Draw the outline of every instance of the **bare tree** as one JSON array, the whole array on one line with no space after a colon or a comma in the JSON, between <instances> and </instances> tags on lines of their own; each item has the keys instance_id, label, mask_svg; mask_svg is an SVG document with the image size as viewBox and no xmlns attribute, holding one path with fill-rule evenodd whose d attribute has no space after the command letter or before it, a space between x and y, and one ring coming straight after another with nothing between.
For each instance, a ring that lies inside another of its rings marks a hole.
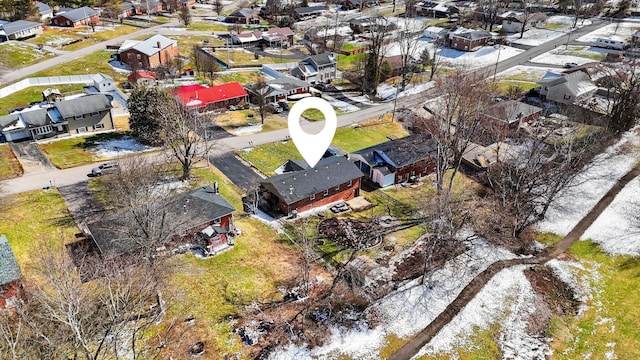
<instances>
[{"instance_id":1,"label":"bare tree","mask_svg":"<svg viewBox=\"0 0 640 360\"><path fill-rule=\"evenodd\" d=\"M216 78L216 74L220 71L220 67L212 56L208 55L200 46L194 45L192 52L192 58L195 66L198 72L206 77L208 76L211 84L214 80Z\"/></svg>"},{"instance_id":2,"label":"bare tree","mask_svg":"<svg viewBox=\"0 0 640 360\"><path fill-rule=\"evenodd\" d=\"M530 5L528 0L523 0L522 5L522 14L520 18L522 25L519 38L522 39L531 15L530 10Z\"/></svg>"},{"instance_id":3,"label":"bare tree","mask_svg":"<svg viewBox=\"0 0 640 360\"><path fill-rule=\"evenodd\" d=\"M480 13L482 22L484 26L484 28L491 32L493 31L493 26L496 22L498 18L498 12L501 5L499 0L481 0L478 7L476 11Z\"/></svg>"},{"instance_id":4,"label":"bare tree","mask_svg":"<svg viewBox=\"0 0 640 360\"><path fill-rule=\"evenodd\" d=\"M184 25L188 27L191 22L192 18L192 17L189 6L185 5L180 7L179 12L179 16L180 20L184 23Z\"/></svg>"},{"instance_id":5,"label":"bare tree","mask_svg":"<svg viewBox=\"0 0 640 360\"><path fill-rule=\"evenodd\" d=\"M403 25L403 29L399 30L398 36L396 40L400 48L401 64L401 87L400 91L404 91L408 82L413 74L412 68L413 68L415 59L418 55L418 39L424 30L426 28L414 21L410 21L406 17Z\"/></svg>"},{"instance_id":6,"label":"bare tree","mask_svg":"<svg viewBox=\"0 0 640 360\"><path fill-rule=\"evenodd\" d=\"M215 0L213 5L214 9L214 10L218 16L221 15L222 12L224 8L224 6L222 2L222 0Z\"/></svg>"},{"instance_id":7,"label":"bare tree","mask_svg":"<svg viewBox=\"0 0 640 360\"><path fill-rule=\"evenodd\" d=\"M607 109L605 109L609 118L609 128L616 132L626 131L631 128L637 123L637 119L640 115L640 109L638 106L640 99L640 61L636 59L632 59L621 64L607 64L600 66L599 70L602 76L597 80L596 84L607 90Z\"/></svg>"},{"instance_id":8,"label":"bare tree","mask_svg":"<svg viewBox=\"0 0 640 360\"><path fill-rule=\"evenodd\" d=\"M388 38L390 25L388 19L383 16L377 16L372 19L375 23L371 30L370 38L366 55L365 69L366 87L363 86L366 90L372 93L376 92L378 86L381 81L381 72L384 59L384 48L385 42Z\"/></svg>"},{"instance_id":9,"label":"bare tree","mask_svg":"<svg viewBox=\"0 0 640 360\"><path fill-rule=\"evenodd\" d=\"M264 124L265 117L268 113L268 95L271 90L266 82L265 77L259 76L256 83L252 86L253 90L254 100L256 102L261 120L261 124Z\"/></svg>"}]
</instances>

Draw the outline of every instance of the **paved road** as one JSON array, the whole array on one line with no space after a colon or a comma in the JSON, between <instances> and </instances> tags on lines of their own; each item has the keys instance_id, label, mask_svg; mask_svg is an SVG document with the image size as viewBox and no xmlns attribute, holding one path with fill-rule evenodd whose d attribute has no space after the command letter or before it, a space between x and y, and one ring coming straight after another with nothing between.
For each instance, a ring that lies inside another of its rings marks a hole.
<instances>
[{"instance_id":1,"label":"paved road","mask_svg":"<svg viewBox=\"0 0 640 360\"><path fill-rule=\"evenodd\" d=\"M223 154L210 156L208 161L222 172L235 184L246 192L255 188L263 178L256 173L256 172L237 158L235 156L233 152L228 152Z\"/></svg>"}]
</instances>

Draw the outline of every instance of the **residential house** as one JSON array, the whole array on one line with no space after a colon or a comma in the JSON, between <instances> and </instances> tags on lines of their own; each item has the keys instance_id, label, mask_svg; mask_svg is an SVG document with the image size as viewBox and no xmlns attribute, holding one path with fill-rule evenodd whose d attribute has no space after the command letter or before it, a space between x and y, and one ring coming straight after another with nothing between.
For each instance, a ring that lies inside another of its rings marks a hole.
<instances>
[{"instance_id":1,"label":"residential house","mask_svg":"<svg viewBox=\"0 0 640 360\"><path fill-rule=\"evenodd\" d=\"M92 94L69 100L60 101L35 109L28 109L0 117L0 130L7 141L16 141L24 139L40 139L63 134L77 134L114 129L114 124L111 112L112 106L109 97L104 94Z\"/></svg>"},{"instance_id":2,"label":"residential house","mask_svg":"<svg viewBox=\"0 0 640 360\"><path fill-rule=\"evenodd\" d=\"M597 91L597 87L584 71L577 71L570 73L559 74L551 72L548 72L536 83L540 85L539 90L540 96L544 99L563 104L570 104L580 99L589 98Z\"/></svg>"},{"instance_id":3,"label":"residential house","mask_svg":"<svg viewBox=\"0 0 640 360\"><path fill-rule=\"evenodd\" d=\"M43 31L42 25L39 23L30 21L22 20L15 21L0 25L0 41L17 40L21 40L30 38L42 33Z\"/></svg>"},{"instance_id":4,"label":"residential house","mask_svg":"<svg viewBox=\"0 0 640 360\"><path fill-rule=\"evenodd\" d=\"M266 32L262 32L262 39L271 47L278 47L287 48L294 44L294 33L288 26L283 28L269 28Z\"/></svg>"},{"instance_id":5,"label":"residential house","mask_svg":"<svg viewBox=\"0 0 640 360\"><path fill-rule=\"evenodd\" d=\"M379 1L377 0L342 0L340 4L343 10L347 10L360 9L364 7L366 8L370 8L379 5Z\"/></svg>"},{"instance_id":6,"label":"residential house","mask_svg":"<svg viewBox=\"0 0 640 360\"><path fill-rule=\"evenodd\" d=\"M161 12L162 10L162 2L158 0L144 0L140 1L140 10L141 10L143 14L157 14Z\"/></svg>"},{"instance_id":7,"label":"residential house","mask_svg":"<svg viewBox=\"0 0 640 360\"><path fill-rule=\"evenodd\" d=\"M511 33L520 33L524 27L525 31L533 27L538 27L542 26L546 23L548 16L540 12L537 12L529 14L525 14L524 12L514 11L509 11L498 16L502 19L502 30Z\"/></svg>"},{"instance_id":8,"label":"residential house","mask_svg":"<svg viewBox=\"0 0 640 360\"><path fill-rule=\"evenodd\" d=\"M332 27L314 27L307 30L304 34L304 39L323 46L327 48L327 44L331 43L335 40L341 42L349 40L353 37L353 31L348 24L339 24L338 26Z\"/></svg>"},{"instance_id":9,"label":"residential house","mask_svg":"<svg viewBox=\"0 0 640 360\"><path fill-rule=\"evenodd\" d=\"M340 201L346 201L359 196L361 172L351 161L341 156L333 156L319 161L313 169L307 166L304 170L293 171L270 177L261 182L261 192L262 196L261 205L272 211L278 210L285 215L290 215L295 212L299 213Z\"/></svg>"},{"instance_id":10,"label":"residential house","mask_svg":"<svg viewBox=\"0 0 640 360\"><path fill-rule=\"evenodd\" d=\"M99 12L96 10L86 6L82 6L84 7L72 9L68 8L63 8L58 11L56 15L52 17L51 22L52 25L66 27L77 27L87 25L96 25L99 21Z\"/></svg>"},{"instance_id":11,"label":"residential house","mask_svg":"<svg viewBox=\"0 0 640 360\"><path fill-rule=\"evenodd\" d=\"M446 39L449 32L447 29L435 26L428 26L424 31L422 36L430 38L434 40L442 40Z\"/></svg>"},{"instance_id":12,"label":"residential house","mask_svg":"<svg viewBox=\"0 0 640 360\"><path fill-rule=\"evenodd\" d=\"M379 29L386 29L386 31L390 31L395 29L397 27L395 23L391 22L379 17L364 16L350 20L349 25L354 33L365 33L375 31Z\"/></svg>"},{"instance_id":13,"label":"residential house","mask_svg":"<svg viewBox=\"0 0 640 360\"><path fill-rule=\"evenodd\" d=\"M311 84L320 83L326 83L330 82L336 78L337 68L337 63L335 59L334 53L325 52L325 53L310 56L298 63L298 66L291 71L291 75Z\"/></svg>"},{"instance_id":14,"label":"residential house","mask_svg":"<svg viewBox=\"0 0 640 360\"><path fill-rule=\"evenodd\" d=\"M389 64L391 71L390 77L399 76L402 74L403 63L403 59L402 55L394 55L392 56L384 57L383 62L385 62L385 61Z\"/></svg>"},{"instance_id":15,"label":"residential house","mask_svg":"<svg viewBox=\"0 0 640 360\"><path fill-rule=\"evenodd\" d=\"M270 80L266 82L268 89L264 90L267 93L263 95L267 103L276 102L280 100L287 100L290 96L294 98L303 94L309 94L310 88L309 89L310 84L306 82L290 76L281 76L281 77ZM259 95L255 85L244 86L249 94L249 98L252 103L258 103L257 99Z\"/></svg>"},{"instance_id":16,"label":"residential house","mask_svg":"<svg viewBox=\"0 0 640 360\"><path fill-rule=\"evenodd\" d=\"M259 24L260 20L258 14L254 9L246 8L241 8L228 15L225 19L225 23L232 23L249 25L250 24Z\"/></svg>"},{"instance_id":17,"label":"residential house","mask_svg":"<svg viewBox=\"0 0 640 360\"><path fill-rule=\"evenodd\" d=\"M230 247L234 244L234 238L239 234L234 224L233 214L236 210L224 197L219 194L216 183L213 187L209 186L203 186L186 193L175 195L167 199L161 204L150 204L149 207L157 209L159 217L166 218L164 226L170 226L164 248L172 248L189 243L204 250L206 255L212 255ZM132 254L144 249L144 233L136 231L134 218L135 210L109 216L86 225L86 231L97 247L101 255L117 255Z\"/></svg>"},{"instance_id":18,"label":"residential house","mask_svg":"<svg viewBox=\"0 0 640 360\"><path fill-rule=\"evenodd\" d=\"M533 123L538 119L543 109L539 107L513 100L502 101L486 109L481 116L483 127L492 129L494 134L504 137L516 130L524 123Z\"/></svg>"},{"instance_id":19,"label":"residential house","mask_svg":"<svg viewBox=\"0 0 640 360\"><path fill-rule=\"evenodd\" d=\"M295 9L296 14L297 14L299 19L301 20L305 20L317 17L318 16L323 15L327 11L327 7L323 5L322 6L300 7Z\"/></svg>"},{"instance_id":20,"label":"residential house","mask_svg":"<svg viewBox=\"0 0 640 360\"><path fill-rule=\"evenodd\" d=\"M132 86L138 85L151 86L155 84L156 80L155 76L151 73L147 71L143 70L135 70L127 76L128 83Z\"/></svg>"},{"instance_id":21,"label":"residential house","mask_svg":"<svg viewBox=\"0 0 640 360\"><path fill-rule=\"evenodd\" d=\"M462 156L462 162L473 170L476 171L486 171L490 166L498 161L498 159L503 160L510 147L509 143L501 142L495 142L487 146L485 146L471 142L466 148Z\"/></svg>"},{"instance_id":22,"label":"residential house","mask_svg":"<svg viewBox=\"0 0 640 360\"><path fill-rule=\"evenodd\" d=\"M231 106L240 106L245 104L248 100L248 95L246 90L237 82L232 82L222 85L209 87L198 84L182 86L172 91L172 93L182 100L183 104L189 108L196 109L200 112L209 111L219 109L225 109Z\"/></svg>"},{"instance_id":23,"label":"residential house","mask_svg":"<svg viewBox=\"0 0 640 360\"><path fill-rule=\"evenodd\" d=\"M42 91L43 101L50 104L56 102L62 101L65 99L59 89L55 88L46 88L46 89Z\"/></svg>"},{"instance_id":24,"label":"residential house","mask_svg":"<svg viewBox=\"0 0 640 360\"><path fill-rule=\"evenodd\" d=\"M446 18L455 15L459 14L460 10L455 6L447 4L437 2L429 1L420 1L413 6L415 10L416 15L432 17L437 18Z\"/></svg>"},{"instance_id":25,"label":"residential house","mask_svg":"<svg viewBox=\"0 0 640 360\"><path fill-rule=\"evenodd\" d=\"M419 134L385 142L350 154L350 159L364 174L368 178L382 187L408 182L427 175L433 172L434 166L433 156L436 151L436 144L431 136Z\"/></svg>"},{"instance_id":26,"label":"residential house","mask_svg":"<svg viewBox=\"0 0 640 360\"><path fill-rule=\"evenodd\" d=\"M234 34L231 35L231 37L233 44L245 46L250 45L255 45L262 40L262 32L257 30L251 31Z\"/></svg>"},{"instance_id":27,"label":"residential house","mask_svg":"<svg viewBox=\"0 0 640 360\"><path fill-rule=\"evenodd\" d=\"M0 235L0 309L13 308L17 306L18 301L22 295L22 283L21 285L22 274L18 263L5 235Z\"/></svg>"},{"instance_id":28,"label":"residential house","mask_svg":"<svg viewBox=\"0 0 640 360\"><path fill-rule=\"evenodd\" d=\"M40 20L52 19L53 15L53 11L49 5L41 2L37 0L34 4L38 13L40 16Z\"/></svg>"},{"instance_id":29,"label":"residential house","mask_svg":"<svg viewBox=\"0 0 640 360\"><path fill-rule=\"evenodd\" d=\"M179 55L177 41L165 37L161 35L155 35L142 41L130 40L126 40L118 50L118 56L120 61L125 63L133 70L142 69L149 70L154 69L163 64L167 63Z\"/></svg>"},{"instance_id":30,"label":"residential house","mask_svg":"<svg viewBox=\"0 0 640 360\"><path fill-rule=\"evenodd\" d=\"M124 1L120 3L120 14L117 16L120 18L126 18L137 15L142 15L142 11L139 4L126 1Z\"/></svg>"},{"instance_id":31,"label":"residential house","mask_svg":"<svg viewBox=\"0 0 640 360\"><path fill-rule=\"evenodd\" d=\"M462 51L474 51L487 44L487 43L492 37L491 33L487 31L483 30L469 30L465 29L465 30L459 32L457 31L449 33L450 44L451 48L456 49Z\"/></svg>"}]
</instances>

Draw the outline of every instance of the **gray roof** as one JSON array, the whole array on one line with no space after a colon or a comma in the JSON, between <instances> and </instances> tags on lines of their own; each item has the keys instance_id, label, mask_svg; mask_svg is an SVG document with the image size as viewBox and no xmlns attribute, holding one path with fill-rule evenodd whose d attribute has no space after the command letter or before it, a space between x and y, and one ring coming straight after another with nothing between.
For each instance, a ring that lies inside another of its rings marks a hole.
<instances>
[{"instance_id":1,"label":"gray roof","mask_svg":"<svg viewBox=\"0 0 640 360\"><path fill-rule=\"evenodd\" d=\"M330 64L335 63L335 60L332 60L329 55L332 54L329 52L324 52L324 53L313 55L306 59L311 59L312 61L318 65L326 65Z\"/></svg>"},{"instance_id":2,"label":"gray roof","mask_svg":"<svg viewBox=\"0 0 640 360\"><path fill-rule=\"evenodd\" d=\"M488 38L492 37L491 33L485 30L472 30L474 31L470 31L462 33L454 33L453 36L461 37L466 38L471 40L475 40L484 38Z\"/></svg>"},{"instance_id":3,"label":"gray roof","mask_svg":"<svg viewBox=\"0 0 640 360\"><path fill-rule=\"evenodd\" d=\"M13 282L22 278L21 270L12 250L5 235L0 235L0 285L4 285Z\"/></svg>"},{"instance_id":4,"label":"gray roof","mask_svg":"<svg viewBox=\"0 0 640 360\"><path fill-rule=\"evenodd\" d=\"M47 124L47 109L36 109L38 110L26 111L20 113L22 118L27 125L31 127L38 127Z\"/></svg>"},{"instance_id":5,"label":"gray roof","mask_svg":"<svg viewBox=\"0 0 640 360\"><path fill-rule=\"evenodd\" d=\"M41 15L45 15L51 13L52 11L51 7L48 5L44 3L37 1L36 0L35 5Z\"/></svg>"},{"instance_id":6,"label":"gray roof","mask_svg":"<svg viewBox=\"0 0 640 360\"><path fill-rule=\"evenodd\" d=\"M68 118L80 115L88 114L94 112L108 110L112 108L109 98L104 94L93 94L80 97L75 99L63 101L55 103L55 106L64 118Z\"/></svg>"},{"instance_id":7,"label":"gray roof","mask_svg":"<svg viewBox=\"0 0 640 360\"><path fill-rule=\"evenodd\" d=\"M39 23L30 21L20 20L16 20L18 21L11 22L0 26L4 31L6 35L10 35L26 30L33 28L39 27L42 25Z\"/></svg>"},{"instance_id":8,"label":"gray roof","mask_svg":"<svg viewBox=\"0 0 640 360\"><path fill-rule=\"evenodd\" d=\"M299 14L307 14L321 11L326 10L326 7L324 6L313 6L309 7L304 7L296 8L295 11Z\"/></svg>"},{"instance_id":9,"label":"gray roof","mask_svg":"<svg viewBox=\"0 0 640 360\"><path fill-rule=\"evenodd\" d=\"M20 121L20 114L18 113L14 113L9 115L1 116L0 119L0 129L4 129L6 127L13 125L17 122Z\"/></svg>"},{"instance_id":10,"label":"gray roof","mask_svg":"<svg viewBox=\"0 0 640 360\"><path fill-rule=\"evenodd\" d=\"M169 46L177 44L177 41L170 39L158 34L144 40L133 46L132 48L148 56L151 56L157 53L161 50ZM158 47L158 42L160 43L160 47Z\"/></svg>"},{"instance_id":11,"label":"gray roof","mask_svg":"<svg viewBox=\"0 0 640 360\"><path fill-rule=\"evenodd\" d=\"M56 16L62 16L74 22L80 21L95 15L99 15L98 11L86 6L82 6L84 7L73 9L68 9L65 11L57 14Z\"/></svg>"},{"instance_id":12,"label":"gray roof","mask_svg":"<svg viewBox=\"0 0 640 360\"><path fill-rule=\"evenodd\" d=\"M269 85L275 85L282 88L284 90L293 90L295 89L309 87L310 85L306 82L294 77L288 76L282 76L282 77L271 80L266 83Z\"/></svg>"},{"instance_id":13,"label":"gray roof","mask_svg":"<svg viewBox=\"0 0 640 360\"><path fill-rule=\"evenodd\" d=\"M382 155L390 160L395 167L401 167L415 163L422 160L429 159L436 150L436 144L430 135L411 135L400 139L388 141L371 147L360 150L353 153L363 157L367 163L371 165L379 163L383 160Z\"/></svg>"},{"instance_id":14,"label":"gray roof","mask_svg":"<svg viewBox=\"0 0 640 360\"><path fill-rule=\"evenodd\" d=\"M322 160L313 168L276 175L262 181L261 185L266 189L283 200L288 204L292 204L300 200L307 198L311 195L321 193L326 190L355 179L359 179L363 174L353 163L344 157L340 156L335 156Z\"/></svg>"},{"instance_id":15,"label":"gray roof","mask_svg":"<svg viewBox=\"0 0 640 360\"><path fill-rule=\"evenodd\" d=\"M252 9L248 8L241 8L237 10L228 15L229 16L233 17L237 17L252 18L256 16L256 11Z\"/></svg>"},{"instance_id":16,"label":"gray roof","mask_svg":"<svg viewBox=\"0 0 640 360\"><path fill-rule=\"evenodd\" d=\"M158 213L162 212L166 219L172 219L177 222L172 230L174 234L180 234L201 225L226 215L231 214L237 210L223 197L215 192L210 186L203 186L187 193L176 195L158 205ZM87 225L97 246L102 253L108 253L123 254L133 252L140 249L142 245L131 237L132 211L107 217ZM141 234L139 239L145 238Z\"/></svg>"},{"instance_id":17,"label":"gray roof","mask_svg":"<svg viewBox=\"0 0 640 360\"><path fill-rule=\"evenodd\" d=\"M500 102L490 107L484 114L488 116L507 123L512 123L520 121L524 118L542 111L542 108L513 100L509 100Z\"/></svg>"}]
</instances>

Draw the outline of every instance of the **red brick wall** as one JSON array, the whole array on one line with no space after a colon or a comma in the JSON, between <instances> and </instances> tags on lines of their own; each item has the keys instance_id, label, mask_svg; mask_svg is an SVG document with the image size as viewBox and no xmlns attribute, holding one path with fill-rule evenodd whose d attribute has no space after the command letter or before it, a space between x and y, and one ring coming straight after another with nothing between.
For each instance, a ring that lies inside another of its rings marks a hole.
<instances>
[{"instance_id":1,"label":"red brick wall","mask_svg":"<svg viewBox=\"0 0 640 360\"><path fill-rule=\"evenodd\" d=\"M418 162L401 168L396 170L395 177L395 184L397 184L408 181L407 180L406 176L409 175L409 177L414 176L420 177L428 175L434 171L434 162L427 160L422 160Z\"/></svg>"},{"instance_id":2,"label":"red brick wall","mask_svg":"<svg viewBox=\"0 0 640 360\"><path fill-rule=\"evenodd\" d=\"M16 281L11 283L0 286L0 309L4 309L7 305L6 303L7 299L14 297L20 297L21 293L19 282L20 281Z\"/></svg>"},{"instance_id":3,"label":"red brick wall","mask_svg":"<svg viewBox=\"0 0 640 360\"><path fill-rule=\"evenodd\" d=\"M278 206L284 214L290 214L292 210L297 210L298 213L335 202L342 200L349 200L359 195L360 179L353 179L351 187L346 182L340 185L338 190L334 187L330 189L326 197L323 192L317 193L314 200L310 200L310 198L306 198L290 205L288 205L279 198Z\"/></svg>"},{"instance_id":4,"label":"red brick wall","mask_svg":"<svg viewBox=\"0 0 640 360\"><path fill-rule=\"evenodd\" d=\"M479 46L484 45L488 42L488 38L480 39L472 41L464 38L455 37L452 39L452 43L451 47L463 51L471 51L475 48Z\"/></svg>"},{"instance_id":5,"label":"red brick wall","mask_svg":"<svg viewBox=\"0 0 640 360\"><path fill-rule=\"evenodd\" d=\"M150 57L135 50L131 49L124 51L120 54L120 60L128 65L132 70L141 69L145 69L147 70L157 68L160 64L164 64L178 55L178 51L177 46L169 46L158 53ZM136 55L141 55L139 60ZM142 62L141 66L137 63Z\"/></svg>"}]
</instances>

